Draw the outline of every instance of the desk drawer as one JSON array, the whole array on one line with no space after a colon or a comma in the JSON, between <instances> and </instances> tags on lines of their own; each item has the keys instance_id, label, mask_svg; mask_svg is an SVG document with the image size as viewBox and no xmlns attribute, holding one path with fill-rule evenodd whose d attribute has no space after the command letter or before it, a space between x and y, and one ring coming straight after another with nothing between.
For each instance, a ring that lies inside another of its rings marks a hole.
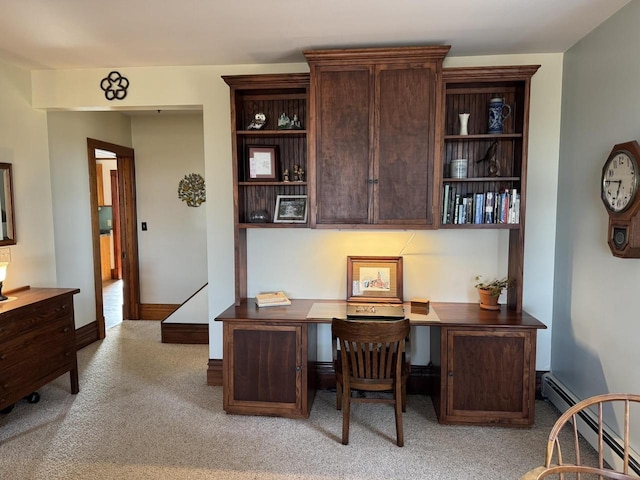
<instances>
[{"instance_id":1,"label":"desk drawer","mask_svg":"<svg viewBox=\"0 0 640 480\"><path fill-rule=\"evenodd\" d=\"M40 302L36 305L29 305L12 311L4 315L0 319L0 343L9 339L22 334L32 329L38 329L51 322L55 322L61 319L70 319L73 311L72 304L72 296L64 298L56 298L48 301Z\"/></svg>"}]
</instances>

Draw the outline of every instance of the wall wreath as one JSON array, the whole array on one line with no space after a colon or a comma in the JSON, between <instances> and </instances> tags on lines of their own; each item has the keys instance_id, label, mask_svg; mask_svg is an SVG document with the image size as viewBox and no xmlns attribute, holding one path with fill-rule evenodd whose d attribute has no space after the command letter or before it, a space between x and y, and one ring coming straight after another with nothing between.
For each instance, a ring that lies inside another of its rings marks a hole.
<instances>
[{"instance_id":1,"label":"wall wreath","mask_svg":"<svg viewBox=\"0 0 640 480\"><path fill-rule=\"evenodd\" d=\"M187 205L191 207L199 207L206 199L205 183L204 178L199 174L193 173L187 175L179 182L178 189L178 198L183 201L186 201Z\"/></svg>"}]
</instances>

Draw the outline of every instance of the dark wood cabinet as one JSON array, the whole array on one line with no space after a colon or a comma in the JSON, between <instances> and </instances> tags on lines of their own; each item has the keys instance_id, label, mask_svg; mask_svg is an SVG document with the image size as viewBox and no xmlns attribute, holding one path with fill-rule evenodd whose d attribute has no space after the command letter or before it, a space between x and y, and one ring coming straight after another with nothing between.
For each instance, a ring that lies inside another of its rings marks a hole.
<instances>
[{"instance_id":1,"label":"dark wood cabinet","mask_svg":"<svg viewBox=\"0 0 640 480\"><path fill-rule=\"evenodd\" d=\"M232 306L216 319L223 321L223 368L224 408L227 413L263 415L273 415L296 418L308 418L315 393L315 383L311 377L309 364L317 360L317 324L303 322L304 315L300 315L300 321L292 321L291 316L296 314L296 308L284 307L267 307L260 309L254 305L253 299L245 300L238 306Z\"/></svg>"},{"instance_id":2,"label":"dark wood cabinet","mask_svg":"<svg viewBox=\"0 0 640 480\"><path fill-rule=\"evenodd\" d=\"M497 312L486 313L472 304L441 304L438 311L444 325L431 327L431 360L437 374L433 386L433 403L440 423L453 424L498 424L508 426L528 426L534 423L536 341L537 330L545 326L526 313L517 313L504 308Z\"/></svg>"},{"instance_id":3,"label":"dark wood cabinet","mask_svg":"<svg viewBox=\"0 0 640 480\"><path fill-rule=\"evenodd\" d=\"M71 393L78 393L79 389L74 320L73 294L78 293L78 289L51 289L33 288L15 293L15 298L0 304L0 409L7 407L68 371L70 375Z\"/></svg>"},{"instance_id":4,"label":"dark wood cabinet","mask_svg":"<svg viewBox=\"0 0 640 480\"><path fill-rule=\"evenodd\" d=\"M304 52L311 69L310 109L313 123L309 137L309 162L316 181L309 186L312 209L311 226L413 226L425 228L434 225L434 171L435 155L440 152L435 146L436 119L440 109L440 85L442 61L449 46L385 49L318 50Z\"/></svg>"},{"instance_id":5,"label":"dark wood cabinet","mask_svg":"<svg viewBox=\"0 0 640 480\"><path fill-rule=\"evenodd\" d=\"M443 138L442 164L439 170L440 210L438 217L439 228L468 229L509 229L509 261L508 276L511 281L511 287L508 291L508 304L511 309L522 311L522 288L524 253L524 239L530 86L531 80L539 65L451 68L443 70L443 93L445 106L441 130ZM503 123L503 133L488 133L490 99L495 97L500 98L510 107L510 113ZM452 160L467 159L467 174L462 178L453 177L451 170ZM469 113L468 135L460 135L459 113Z\"/></svg>"}]
</instances>

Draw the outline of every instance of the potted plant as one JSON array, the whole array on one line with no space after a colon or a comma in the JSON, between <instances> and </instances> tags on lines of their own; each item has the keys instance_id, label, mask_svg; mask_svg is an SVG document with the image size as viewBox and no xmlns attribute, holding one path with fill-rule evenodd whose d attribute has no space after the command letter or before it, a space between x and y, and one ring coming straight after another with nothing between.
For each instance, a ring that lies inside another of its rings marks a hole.
<instances>
[{"instance_id":1,"label":"potted plant","mask_svg":"<svg viewBox=\"0 0 640 480\"><path fill-rule=\"evenodd\" d=\"M499 310L498 299L502 292L509 287L509 279L505 277L501 279L497 279L490 281L483 281L481 276L479 275L475 277L476 284L475 285L478 291L480 299L480 308L491 310Z\"/></svg>"}]
</instances>

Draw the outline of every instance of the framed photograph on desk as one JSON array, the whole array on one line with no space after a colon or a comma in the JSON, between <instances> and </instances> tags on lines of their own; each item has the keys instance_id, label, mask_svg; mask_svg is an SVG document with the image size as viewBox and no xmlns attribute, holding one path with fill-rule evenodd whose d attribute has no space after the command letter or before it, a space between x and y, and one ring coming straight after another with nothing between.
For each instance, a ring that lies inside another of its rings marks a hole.
<instances>
[{"instance_id":1,"label":"framed photograph on desk","mask_svg":"<svg viewBox=\"0 0 640 480\"><path fill-rule=\"evenodd\" d=\"M402 257L365 257L347 256L347 301L358 302L403 303L403 280Z\"/></svg>"}]
</instances>

